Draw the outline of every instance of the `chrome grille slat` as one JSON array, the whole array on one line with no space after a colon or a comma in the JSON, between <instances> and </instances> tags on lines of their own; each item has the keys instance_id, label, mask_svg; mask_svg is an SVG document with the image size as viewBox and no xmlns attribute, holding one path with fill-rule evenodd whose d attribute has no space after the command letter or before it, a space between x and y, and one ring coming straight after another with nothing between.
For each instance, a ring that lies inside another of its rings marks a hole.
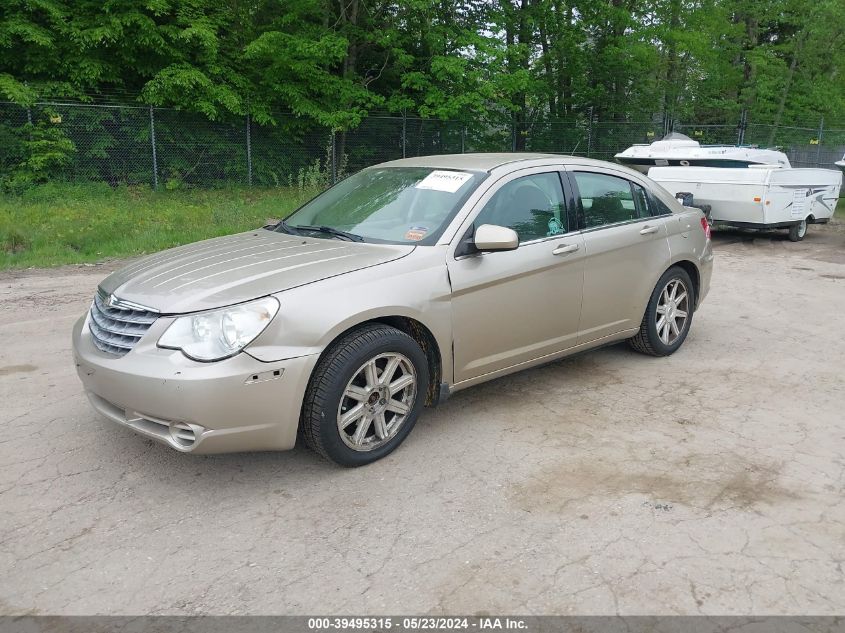
<instances>
[{"instance_id":1,"label":"chrome grille slat","mask_svg":"<svg viewBox=\"0 0 845 633\"><path fill-rule=\"evenodd\" d=\"M105 304L107 297L103 297L99 291L94 300L100 312L106 316L125 322L150 325L158 318L158 314L152 311L130 310L119 308L110 307Z\"/></svg>"},{"instance_id":2,"label":"chrome grille slat","mask_svg":"<svg viewBox=\"0 0 845 633\"><path fill-rule=\"evenodd\" d=\"M112 354L117 356L121 356L128 352L129 350L111 345L98 340L95 336L92 340L95 346L100 350L106 353Z\"/></svg>"},{"instance_id":3,"label":"chrome grille slat","mask_svg":"<svg viewBox=\"0 0 845 633\"><path fill-rule=\"evenodd\" d=\"M133 347L140 339L140 336L132 336L115 333L102 329L95 321L92 321L91 326L92 332L103 342L116 346L125 348L127 351Z\"/></svg>"},{"instance_id":4,"label":"chrome grille slat","mask_svg":"<svg viewBox=\"0 0 845 633\"><path fill-rule=\"evenodd\" d=\"M124 323L112 317L105 316L98 310L92 310L91 315L99 328L113 334L141 337L150 326L131 322Z\"/></svg>"},{"instance_id":5,"label":"chrome grille slat","mask_svg":"<svg viewBox=\"0 0 845 633\"><path fill-rule=\"evenodd\" d=\"M103 352L117 356L122 356L129 352L139 341L159 316L156 312L131 304L118 302L113 305L108 305L108 296L99 289L90 308L88 323L94 345Z\"/></svg>"}]
</instances>

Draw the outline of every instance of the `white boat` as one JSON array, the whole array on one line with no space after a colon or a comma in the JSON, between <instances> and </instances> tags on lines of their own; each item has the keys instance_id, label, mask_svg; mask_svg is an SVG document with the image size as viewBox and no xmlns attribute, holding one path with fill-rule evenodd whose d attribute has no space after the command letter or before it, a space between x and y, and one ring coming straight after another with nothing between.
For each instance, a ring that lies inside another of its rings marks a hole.
<instances>
[{"instance_id":1,"label":"white boat","mask_svg":"<svg viewBox=\"0 0 845 633\"><path fill-rule=\"evenodd\" d=\"M802 240L810 223L828 223L834 212L843 178L840 172L827 169L803 168L784 168L768 165L745 168L716 169L708 167L653 167L647 175L689 206L709 207L709 217L712 223L757 229L788 228L791 241Z\"/></svg>"},{"instance_id":2,"label":"white boat","mask_svg":"<svg viewBox=\"0 0 845 633\"><path fill-rule=\"evenodd\" d=\"M643 173L648 173L649 169L656 166L682 166L730 168L744 168L754 165L778 165L787 169L791 166L785 153L775 150L744 146L704 145L682 134L672 132L662 139L649 144L637 144L615 155L616 161Z\"/></svg>"},{"instance_id":3,"label":"white boat","mask_svg":"<svg viewBox=\"0 0 845 633\"><path fill-rule=\"evenodd\" d=\"M834 163L843 173L845 173L845 155L843 155L843 159Z\"/></svg>"}]
</instances>

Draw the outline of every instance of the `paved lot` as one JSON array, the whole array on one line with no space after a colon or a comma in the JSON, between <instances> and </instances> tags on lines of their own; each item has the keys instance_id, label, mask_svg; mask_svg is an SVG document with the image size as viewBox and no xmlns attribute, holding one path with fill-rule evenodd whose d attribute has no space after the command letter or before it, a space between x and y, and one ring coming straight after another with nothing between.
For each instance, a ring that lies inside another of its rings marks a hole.
<instances>
[{"instance_id":1,"label":"paved lot","mask_svg":"<svg viewBox=\"0 0 845 633\"><path fill-rule=\"evenodd\" d=\"M426 414L403 447L387 459L363 469L343 470L320 461L307 451L201 457L181 455L95 417L82 394L70 360L69 333L108 267L0 273L0 570L0 612L65 614L322 613L580 613L835 614L845 610L842 561L845 557L845 226L813 227L804 243L792 244L779 237L720 233L712 291L681 351L669 359L650 359L618 346L559 362L457 394L443 407Z\"/></svg>"}]
</instances>

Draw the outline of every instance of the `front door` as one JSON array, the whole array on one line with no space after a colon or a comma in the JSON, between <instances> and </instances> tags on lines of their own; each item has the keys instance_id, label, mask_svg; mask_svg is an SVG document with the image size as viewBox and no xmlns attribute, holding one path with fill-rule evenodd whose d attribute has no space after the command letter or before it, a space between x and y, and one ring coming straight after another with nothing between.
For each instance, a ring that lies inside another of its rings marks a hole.
<instances>
[{"instance_id":1,"label":"front door","mask_svg":"<svg viewBox=\"0 0 845 633\"><path fill-rule=\"evenodd\" d=\"M566 349L576 344L584 269L584 245L581 233L570 225L571 219L565 204L560 173L556 171L525 170L504 178L479 201L480 210L472 223L473 227L490 224L512 228L519 234L520 246L514 251L483 253L449 258L448 267L452 288L452 297L455 382L462 382L527 362Z\"/></svg>"}]
</instances>

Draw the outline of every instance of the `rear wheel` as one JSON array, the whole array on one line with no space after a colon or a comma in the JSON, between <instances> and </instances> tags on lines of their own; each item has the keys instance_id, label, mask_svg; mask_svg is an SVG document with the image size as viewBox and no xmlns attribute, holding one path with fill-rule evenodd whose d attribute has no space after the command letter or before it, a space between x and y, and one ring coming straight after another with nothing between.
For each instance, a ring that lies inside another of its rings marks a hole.
<instances>
[{"instance_id":1,"label":"rear wheel","mask_svg":"<svg viewBox=\"0 0 845 633\"><path fill-rule=\"evenodd\" d=\"M637 335L629 340L631 347L639 352L655 356L664 356L674 353L683 343L688 333L691 324L695 303L694 287L688 273L680 267L672 267L664 273L658 282L651 296Z\"/></svg>"},{"instance_id":2,"label":"rear wheel","mask_svg":"<svg viewBox=\"0 0 845 633\"><path fill-rule=\"evenodd\" d=\"M423 351L414 339L397 329L379 324L371 324L354 330L341 338L328 350L315 369L304 400L300 423L300 429L307 445L322 456L344 466L359 466L378 460L393 451L411 431L423 405L428 386L428 363Z\"/></svg>"},{"instance_id":3,"label":"rear wheel","mask_svg":"<svg viewBox=\"0 0 845 633\"><path fill-rule=\"evenodd\" d=\"M799 223L794 225L790 227L788 236L790 241L797 242L803 240L806 234L808 225L806 218Z\"/></svg>"}]
</instances>

